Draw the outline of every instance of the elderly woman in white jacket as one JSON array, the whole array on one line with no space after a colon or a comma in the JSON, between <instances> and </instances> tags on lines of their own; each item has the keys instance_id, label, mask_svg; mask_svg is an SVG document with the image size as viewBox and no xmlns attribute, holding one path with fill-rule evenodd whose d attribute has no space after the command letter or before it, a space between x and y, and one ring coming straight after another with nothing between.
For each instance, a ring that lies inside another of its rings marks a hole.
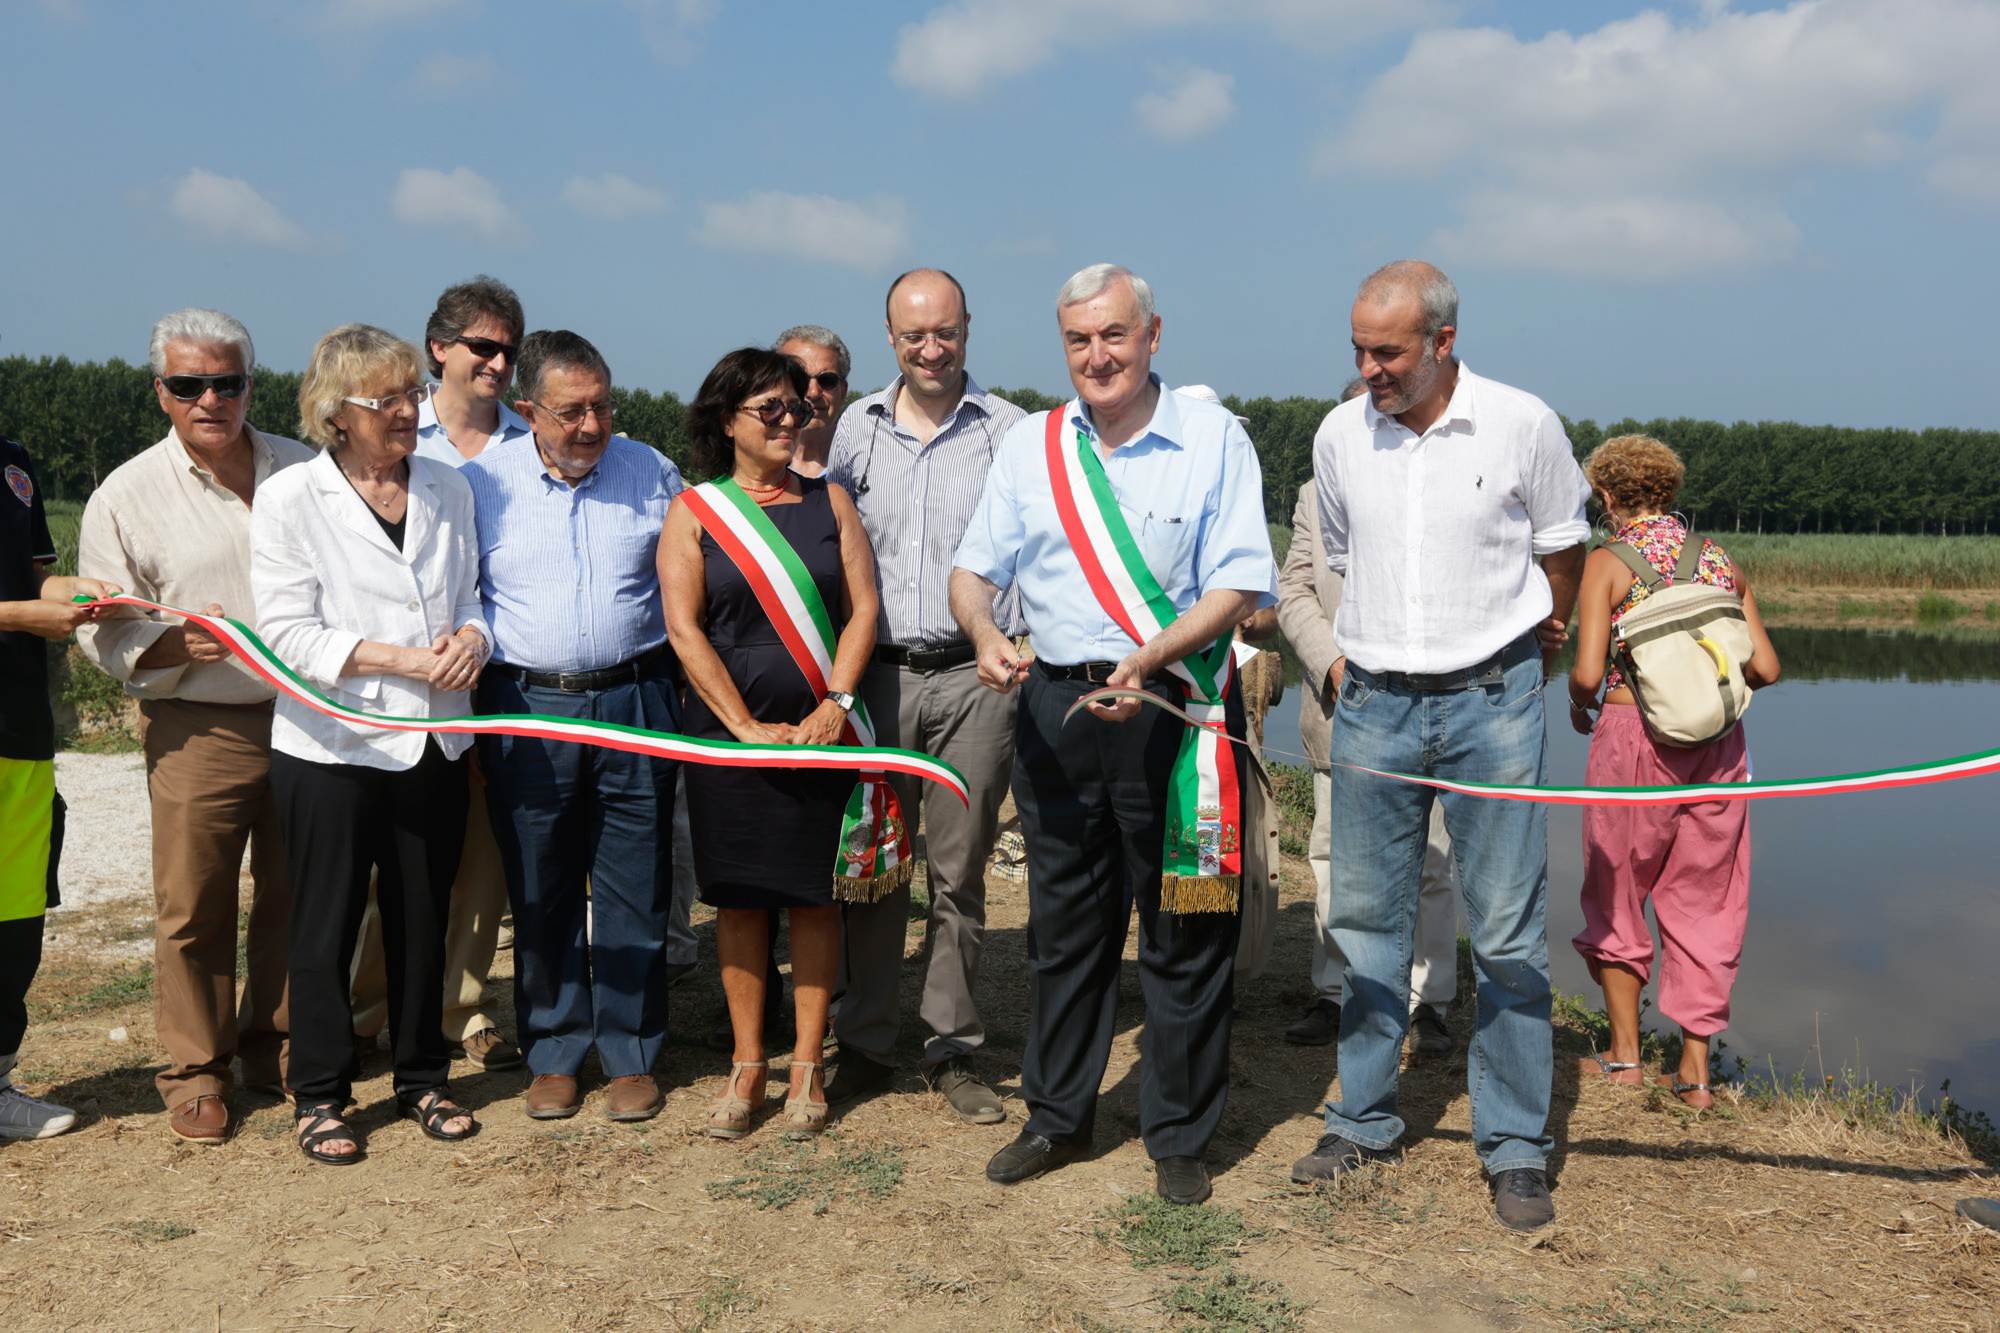
<instances>
[{"instance_id":1,"label":"elderly woman in white jacket","mask_svg":"<svg viewBox=\"0 0 2000 1333\"><path fill-rule=\"evenodd\" d=\"M324 451L309 463L278 473L260 488L252 520L252 580L261 637L293 670L337 701L362 712L406 718L455 718L470 714L469 691L490 653L477 586L478 559L471 490L452 468L414 456L423 367L415 347L379 329L359 324L337 328L319 340L299 392L302 428ZM295 1098L300 1149L315 1162L348 1165L362 1158L361 1141L344 1118L358 1070L351 1035L349 967L374 871L389 974L389 1015L397 1106L432 1138L457 1141L477 1132L473 1118L449 1100L447 1047L440 1029L444 929L466 821L468 736L381 729L328 716L280 695L273 723L271 776L291 884L288 1085Z\"/></svg>"}]
</instances>

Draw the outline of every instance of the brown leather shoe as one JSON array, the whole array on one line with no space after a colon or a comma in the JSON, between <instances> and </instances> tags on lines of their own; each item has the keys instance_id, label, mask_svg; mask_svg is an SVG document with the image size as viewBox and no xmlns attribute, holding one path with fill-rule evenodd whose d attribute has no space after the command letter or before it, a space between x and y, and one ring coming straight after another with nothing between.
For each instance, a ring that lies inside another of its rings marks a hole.
<instances>
[{"instance_id":1,"label":"brown leather shoe","mask_svg":"<svg viewBox=\"0 0 2000 1333\"><path fill-rule=\"evenodd\" d=\"M231 1131L231 1118L226 1102L219 1095L199 1095L171 1109L170 1127L173 1133L184 1140L206 1146L214 1146L227 1141Z\"/></svg>"},{"instance_id":2,"label":"brown leather shoe","mask_svg":"<svg viewBox=\"0 0 2000 1333\"><path fill-rule=\"evenodd\" d=\"M525 1096L526 1115L538 1119L566 1118L577 1114L581 1101L578 1080L573 1076L557 1075L536 1075Z\"/></svg>"},{"instance_id":3,"label":"brown leather shoe","mask_svg":"<svg viewBox=\"0 0 2000 1333\"><path fill-rule=\"evenodd\" d=\"M614 1121L637 1121L651 1119L664 1107L664 1096L652 1075L636 1075L613 1078L607 1087L606 1110L607 1118Z\"/></svg>"}]
</instances>

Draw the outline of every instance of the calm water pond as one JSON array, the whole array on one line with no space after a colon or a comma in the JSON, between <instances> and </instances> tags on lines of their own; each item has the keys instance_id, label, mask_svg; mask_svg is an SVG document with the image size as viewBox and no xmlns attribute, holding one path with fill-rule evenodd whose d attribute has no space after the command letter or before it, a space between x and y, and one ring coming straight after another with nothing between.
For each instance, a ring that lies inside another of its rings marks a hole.
<instances>
[{"instance_id":1,"label":"calm water pond","mask_svg":"<svg viewBox=\"0 0 2000 1333\"><path fill-rule=\"evenodd\" d=\"M1744 1056L1759 1070L1853 1071L1895 1086L1921 1085L1927 1101L1947 1078L1955 1100L2000 1119L2000 1013L1992 988L2000 970L2000 775L1899 790L1753 802L1751 915L1725 1054ZM1810 777L1892 767L2000 747L2000 647L1989 638L1838 630L1774 631L1785 674L1780 684L1758 693L1745 725L1758 778ZM1555 983L1601 1001L1569 939L1582 928L1580 812L1551 806L1549 936ZM1588 742L1550 707L1549 781L1581 785ZM1297 690L1290 687L1266 723L1268 745L1298 751Z\"/></svg>"}]
</instances>

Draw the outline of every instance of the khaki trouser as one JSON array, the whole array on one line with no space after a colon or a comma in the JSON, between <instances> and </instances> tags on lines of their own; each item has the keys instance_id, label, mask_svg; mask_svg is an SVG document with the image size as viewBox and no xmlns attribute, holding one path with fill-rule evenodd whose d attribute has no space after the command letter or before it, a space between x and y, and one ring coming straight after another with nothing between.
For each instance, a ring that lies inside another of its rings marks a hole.
<instances>
[{"instance_id":1,"label":"khaki trouser","mask_svg":"<svg viewBox=\"0 0 2000 1333\"><path fill-rule=\"evenodd\" d=\"M445 938L442 1031L447 1040L458 1042L479 1031L499 1026L483 1009L486 982L496 953L500 922L508 907L505 876L491 828L483 785L474 780L459 868L452 886ZM371 879L370 896L352 966L353 1025L356 1036L373 1038L387 1023L387 984L380 916Z\"/></svg>"},{"instance_id":2,"label":"khaki trouser","mask_svg":"<svg viewBox=\"0 0 2000 1333\"><path fill-rule=\"evenodd\" d=\"M156 1028L169 1062L155 1082L168 1108L200 1095L226 1096L232 1088L231 1057L241 1056L246 1083L279 1083L288 1053L287 983L289 894L282 843L268 781L271 708L148 699L140 703L142 737L151 801L153 871L157 913L154 984ZM247 842L251 853L252 899L247 925L247 975L239 996L236 984L239 878Z\"/></svg>"},{"instance_id":3,"label":"khaki trouser","mask_svg":"<svg viewBox=\"0 0 2000 1333\"><path fill-rule=\"evenodd\" d=\"M1268 771L1258 750L1249 750L1240 816L1241 856L1241 924L1234 964L1235 984L1241 986L1261 977L1268 963L1278 923L1280 855L1277 804L1270 790Z\"/></svg>"}]
</instances>

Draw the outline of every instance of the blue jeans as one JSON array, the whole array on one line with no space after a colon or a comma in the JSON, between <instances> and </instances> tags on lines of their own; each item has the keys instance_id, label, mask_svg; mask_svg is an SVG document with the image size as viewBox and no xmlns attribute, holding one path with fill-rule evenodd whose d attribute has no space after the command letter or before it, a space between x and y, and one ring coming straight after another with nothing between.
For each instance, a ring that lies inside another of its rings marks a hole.
<instances>
[{"instance_id":1,"label":"blue jeans","mask_svg":"<svg viewBox=\"0 0 2000 1333\"><path fill-rule=\"evenodd\" d=\"M515 923L515 996L520 1045L533 1074L576 1075L593 1044L607 1078L650 1073L665 1039L668 995L665 951L672 907L672 845L676 762L600 747L514 736L484 736L478 744L495 838L502 856ZM533 713L616 723L659 731L677 730L679 708L663 668L641 681L586 693L523 685L492 671L485 672L476 701L479 714Z\"/></svg>"},{"instance_id":2,"label":"blue jeans","mask_svg":"<svg viewBox=\"0 0 2000 1333\"><path fill-rule=\"evenodd\" d=\"M1354 771L1344 765L1493 783L1540 784L1543 780L1545 740L1542 663L1530 637L1506 650L1504 674L1486 686L1453 690L1406 690L1350 665L1340 692L1331 742L1330 936L1348 963L1339 1039L1340 1101L1327 1103L1326 1129L1372 1149L1391 1148L1406 1129L1397 1111L1397 1077L1407 1028L1412 939L1431 802L1441 798L1465 902L1477 978L1475 1023L1468 1068L1474 1146L1488 1171L1544 1166L1553 1142L1546 1129L1554 1068L1545 919L1547 852L1545 808L1538 804L1458 794Z\"/></svg>"}]
</instances>

